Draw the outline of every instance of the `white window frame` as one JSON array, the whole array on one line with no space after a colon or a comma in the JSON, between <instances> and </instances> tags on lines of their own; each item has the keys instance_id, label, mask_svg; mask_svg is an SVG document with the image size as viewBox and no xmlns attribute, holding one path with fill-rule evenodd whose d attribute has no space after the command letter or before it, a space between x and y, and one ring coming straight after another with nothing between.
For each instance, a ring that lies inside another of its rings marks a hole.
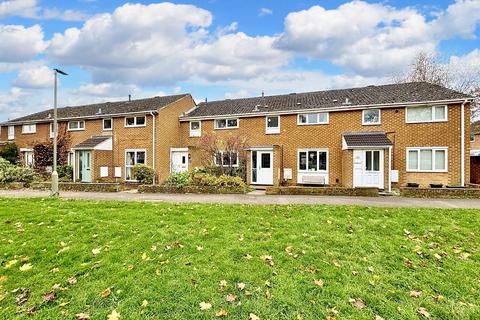
<instances>
[{"instance_id":1,"label":"white window frame","mask_svg":"<svg viewBox=\"0 0 480 320\"><path fill-rule=\"evenodd\" d=\"M124 118L124 127L127 128L142 127L146 127L147 119L146 115L142 115L144 116L129 116ZM128 125L127 123L127 119L130 118L134 118L134 124L132 125ZM137 119L139 118L143 118L145 119L144 124L138 125L137 122L138 122Z\"/></svg>"},{"instance_id":2,"label":"white window frame","mask_svg":"<svg viewBox=\"0 0 480 320\"><path fill-rule=\"evenodd\" d=\"M237 156L237 160L235 165L228 165L223 164L223 159L224 153L227 151L220 151L216 152L221 154L222 164L218 164L217 162L217 158L216 156L217 154L214 155L214 163L216 166L223 167L239 167L239 152L236 152Z\"/></svg>"},{"instance_id":3,"label":"white window frame","mask_svg":"<svg viewBox=\"0 0 480 320\"><path fill-rule=\"evenodd\" d=\"M49 136L52 140L54 137L54 132L53 128L54 124L52 121L50 124L49 122ZM57 125L58 127L58 122Z\"/></svg>"},{"instance_id":4,"label":"white window frame","mask_svg":"<svg viewBox=\"0 0 480 320\"><path fill-rule=\"evenodd\" d=\"M219 119L214 119L214 129L217 130L221 130L234 129L239 128L239 124L240 120L239 118L217 118ZM225 120L226 122L226 126L223 128L217 127L217 121L220 120ZM231 120L235 120L237 121L237 125L235 126L228 126L228 121Z\"/></svg>"},{"instance_id":5,"label":"white window frame","mask_svg":"<svg viewBox=\"0 0 480 320\"><path fill-rule=\"evenodd\" d=\"M189 136L192 137L200 137L201 135L201 129L202 125L200 120L196 121L190 121L189 124ZM199 128L195 130L192 129L192 123L194 122L198 122L199 124Z\"/></svg>"},{"instance_id":6,"label":"white window frame","mask_svg":"<svg viewBox=\"0 0 480 320\"><path fill-rule=\"evenodd\" d=\"M265 133L268 134L280 134L281 130L281 116L279 115L271 115L265 117ZM268 118L278 117L278 127L269 127L268 124Z\"/></svg>"},{"instance_id":7,"label":"white window frame","mask_svg":"<svg viewBox=\"0 0 480 320\"><path fill-rule=\"evenodd\" d=\"M83 120L73 120L68 122L68 131L84 131L85 129L85 121ZM74 123L72 122L77 122L78 128L71 128L71 123ZM80 123L83 123L83 127L80 126Z\"/></svg>"},{"instance_id":8,"label":"white window frame","mask_svg":"<svg viewBox=\"0 0 480 320\"><path fill-rule=\"evenodd\" d=\"M325 148L305 148L303 149L298 149L297 152L297 171L300 173L328 173L329 171L329 150ZM326 170L319 170L311 171L313 170L308 170L308 153L310 152L313 151L317 152L317 166L318 164L318 153L321 152L326 152ZM300 153L301 153L306 151L307 155L307 161L306 165L307 165L305 170L300 169Z\"/></svg>"},{"instance_id":9,"label":"white window frame","mask_svg":"<svg viewBox=\"0 0 480 320\"><path fill-rule=\"evenodd\" d=\"M366 109L362 110L362 125L381 125L381 109L376 108L374 109ZM378 111L379 115L378 117L378 121L376 122L366 122L365 119L365 112L368 111Z\"/></svg>"},{"instance_id":10,"label":"white window frame","mask_svg":"<svg viewBox=\"0 0 480 320\"><path fill-rule=\"evenodd\" d=\"M405 116L405 122L408 123L425 123L444 122L448 122L448 111L449 109L447 105L432 105L430 106L424 106L410 107L406 107ZM408 118L408 113L410 109L418 108L419 107L430 107L431 111L431 119L429 120L425 120L409 121ZM435 116L435 108L439 108L437 107L443 107L445 111L445 118L443 119L436 119Z\"/></svg>"},{"instance_id":11,"label":"white window frame","mask_svg":"<svg viewBox=\"0 0 480 320\"><path fill-rule=\"evenodd\" d=\"M32 134L36 133L36 124L23 124L22 127L22 134ZM27 129L28 127L28 131Z\"/></svg>"},{"instance_id":12,"label":"white window frame","mask_svg":"<svg viewBox=\"0 0 480 320\"><path fill-rule=\"evenodd\" d=\"M67 164L68 166L72 166L73 168L75 160L75 158L74 160L75 154L75 152L71 151L69 151L68 154L67 160Z\"/></svg>"},{"instance_id":13,"label":"white window frame","mask_svg":"<svg viewBox=\"0 0 480 320\"><path fill-rule=\"evenodd\" d=\"M448 172L448 147L406 147L406 172L412 172L435 173L440 172L444 173ZM432 169L430 170L420 169L420 150L428 150L432 151ZM435 169L435 163L436 151L445 151L445 169L439 170ZM409 152L411 151L417 151L417 169L410 169L410 165Z\"/></svg>"},{"instance_id":14,"label":"white window frame","mask_svg":"<svg viewBox=\"0 0 480 320\"><path fill-rule=\"evenodd\" d=\"M145 163L143 164L147 165L147 150L145 149L125 149L125 163L124 161L125 167L124 165L125 171L125 181L134 182L138 181L134 179L127 179L127 168L133 168L137 163L137 153L140 152L144 152L145 154ZM132 165L127 165L127 153L129 152L135 152L135 163Z\"/></svg>"},{"instance_id":15,"label":"white window frame","mask_svg":"<svg viewBox=\"0 0 480 320\"><path fill-rule=\"evenodd\" d=\"M7 129L7 139L10 140L14 140L15 138L15 126L8 126Z\"/></svg>"},{"instance_id":16,"label":"white window frame","mask_svg":"<svg viewBox=\"0 0 480 320\"><path fill-rule=\"evenodd\" d=\"M103 119L102 120L102 130L105 131L112 131L113 129L113 118L105 118ZM109 128L105 128L105 120L110 120L111 122L111 127Z\"/></svg>"},{"instance_id":17,"label":"white window frame","mask_svg":"<svg viewBox=\"0 0 480 320\"><path fill-rule=\"evenodd\" d=\"M329 124L329 112L316 112L314 113L301 113L297 115L297 125L305 126L306 125L325 125ZM317 114L317 122L313 123L308 123L308 115L310 114ZM326 114L326 122L318 122L318 115L321 114ZM306 116L307 118L307 123L303 123L300 121L300 117L302 116Z\"/></svg>"}]
</instances>

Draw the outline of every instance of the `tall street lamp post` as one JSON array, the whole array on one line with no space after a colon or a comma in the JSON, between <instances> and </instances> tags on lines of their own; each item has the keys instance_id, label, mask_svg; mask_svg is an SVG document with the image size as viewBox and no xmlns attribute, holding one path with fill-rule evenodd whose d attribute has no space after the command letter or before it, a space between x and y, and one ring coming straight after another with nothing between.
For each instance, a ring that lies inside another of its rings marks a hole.
<instances>
[{"instance_id":1,"label":"tall street lamp post","mask_svg":"<svg viewBox=\"0 0 480 320\"><path fill-rule=\"evenodd\" d=\"M51 192L51 196L59 196L59 188L57 168L57 141L58 133L57 110L57 74L67 75L68 74L58 69L54 69L54 118L53 129L54 133L53 142L53 162L52 179Z\"/></svg>"}]
</instances>

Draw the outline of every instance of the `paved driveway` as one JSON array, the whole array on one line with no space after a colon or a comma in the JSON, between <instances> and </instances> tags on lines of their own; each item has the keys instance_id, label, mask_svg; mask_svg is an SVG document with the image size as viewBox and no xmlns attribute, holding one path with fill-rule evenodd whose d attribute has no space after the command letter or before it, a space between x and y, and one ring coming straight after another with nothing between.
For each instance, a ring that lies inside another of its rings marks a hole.
<instances>
[{"instance_id":1,"label":"paved driveway","mask_svg":"<svg viewBox=\"0 0 480 320\"><path fill-rule=\"evenodd\" d=\"M351 205L381 207L407 207L430 208L480 208L480 199L419 199L388 196L372 197L319 196L266 195L262 192L257 191L250 194L242 195L221 195L199 194L139 194L134 191L126 191L128 192L110 193L76 192L61 192L61 197L67 199L104 200L127 201L179 202L210 203L249 204L257 204L261 205L272 204L318 204L341 205ZM46 191L24 190L0 190L0 197L46 197L50 194Z\"/></svg>"}]
</instances>

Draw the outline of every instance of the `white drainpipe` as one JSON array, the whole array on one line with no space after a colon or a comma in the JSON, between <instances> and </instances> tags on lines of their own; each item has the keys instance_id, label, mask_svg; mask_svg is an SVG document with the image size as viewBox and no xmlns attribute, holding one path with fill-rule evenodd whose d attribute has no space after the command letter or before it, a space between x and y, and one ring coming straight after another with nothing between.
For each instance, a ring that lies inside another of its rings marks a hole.
<instances>
[{"instance_id":1,"label":"white drainpipe","mask_svg":"<svg viewBox=\"0 0 480 320\"><path fill-rule=\"evenodd\" d=\"M468 101L467 99L462 103L461 108L461 173L460 177L461 177L460 183L463 188L465 185L465 111L465 105Z\"/></svg>"},{"instance_id":2,"label":"white drainpipe","mask_svg":"<svg viewBox=\"0 0 480 320\"><path fill-rule=\"evenodd\" d=\"M155 171L156 153L156 138L155 140L156 134L156 128L155 115L152 111L150 114L152 115L152 167ZM155 185L156 182L155 175L153 179L153 184Z\"/></svg>"}]
</instances>

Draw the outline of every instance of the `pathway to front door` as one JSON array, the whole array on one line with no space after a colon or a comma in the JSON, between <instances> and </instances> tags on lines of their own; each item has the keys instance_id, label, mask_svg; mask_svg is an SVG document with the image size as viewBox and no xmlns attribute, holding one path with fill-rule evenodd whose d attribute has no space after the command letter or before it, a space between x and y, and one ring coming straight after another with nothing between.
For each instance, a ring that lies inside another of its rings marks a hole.
<instances>
[{"instance_id":1,"label":"pathway to front door","mask_svg":"<svg viewBox=\"0 0 480 320\"><path fill-rule=\"evenodd\" d=\"M263 151L253 150L251 153L251 166L252 170L251 175L251 184L262 185L273 185L273 151Z\"/></svg>"},{"instance_id":2,"label":"pathway to front door","mask_svg":"<svg viewBox=\"0 0 480 320\"><path fill-rule=\"evenodd\" d=\"M353 176L353 187L376 187L380 189L384 189L384 150L353 150L353 165L354 169Z\"/></svg>"}]
</instances>

